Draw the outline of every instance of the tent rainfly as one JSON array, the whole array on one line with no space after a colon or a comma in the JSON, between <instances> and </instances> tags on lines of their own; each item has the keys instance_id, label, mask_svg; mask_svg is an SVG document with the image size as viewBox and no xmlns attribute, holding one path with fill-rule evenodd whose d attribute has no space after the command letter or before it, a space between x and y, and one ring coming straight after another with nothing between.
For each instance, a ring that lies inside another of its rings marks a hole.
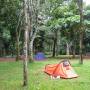
<instances>
[{"instance_id":1,"label":"tent rainfly","mask_svg":"<svg viewBox=\"0 0 90 90\"><path fill-rule=\"evenodd\" d=\"M71 78L75 78L79 76L75 73L75 72L73 68L68 60L64 60L64 61L59 62L61 63L55 64L50 65L52 64L48 65L46 65L44 71L44 72L53 77L56 77L60 76L60 78L68 79Z\"/></svg>"}]
</instances>

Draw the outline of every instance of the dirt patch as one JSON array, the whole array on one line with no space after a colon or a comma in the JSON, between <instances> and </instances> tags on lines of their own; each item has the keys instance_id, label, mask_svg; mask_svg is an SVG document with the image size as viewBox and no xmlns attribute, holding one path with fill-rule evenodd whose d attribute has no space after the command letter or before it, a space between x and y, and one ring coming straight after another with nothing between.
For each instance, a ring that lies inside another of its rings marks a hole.
<instances>
[{"instance_id":1,"label":"dirt patch","mask_svg":"<svg viewBox=\"0 0 90 90\"><path fill-rule=\"evenodd\" d=\"M10 62L15 61L15 58L7 57L1 57L0 60L0 62L5 62L12 61Z\"/></svg>"},{"instance_id":2,"label":"dirt patch","mask_svg":"<svg viewBox=\"0 0 90 90\"><path fill-rule=\"evenodd\" d=\"M16 58L14 57L0 57L0 62L12 62L16 61ZM83 56L85 60L86 58L87 60L90 59L90 55L86 55L88 56ZM24 57L21 57L20 60L23 60ZM78 58L76 57L77 60L79 57L78 55ZM71 59L73 59L72 57ZM44 61L46 61L45 59ZM58 58L57 57L57 59L58 59Z\"/></svg>"}]
</instances>

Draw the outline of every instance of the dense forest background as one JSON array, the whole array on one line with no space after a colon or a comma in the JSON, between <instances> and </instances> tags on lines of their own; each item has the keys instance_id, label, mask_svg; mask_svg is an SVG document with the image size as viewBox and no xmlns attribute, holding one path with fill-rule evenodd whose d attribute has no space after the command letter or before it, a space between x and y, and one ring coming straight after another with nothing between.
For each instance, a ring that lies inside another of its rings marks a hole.
<instances>
[{"instance_id":1,"label":"dense forest background","mask_svg":"<svg viewBox=\"0 0 90 90\"><path fill-rule=\"evenodd\" d=\"M28 33L29 34L28 41L28 51L29 51L28 55L32 56L37 52L43 52L47 55L50 55L54 57L58 55L73 55L73 57L80 54L80 41L82 37L82 53L85 55L89 53L90 53L90 6L86 6L83 2L82 15L83 16L82 23L82 28L84 29L81 29L80 12L80 2L77 1L79 0L29 0L28 4L27 2L28 10L28 26L29 24ZM24 20L23 1L21 0L0 0L0 56L2 57L9 56L11 57L12 56L17 58L17 60L20 55L23 55L24 34L24 27L25 25ZM81 37L80 39L80 35L82 35Z\"/></svg>"}]
</instances>

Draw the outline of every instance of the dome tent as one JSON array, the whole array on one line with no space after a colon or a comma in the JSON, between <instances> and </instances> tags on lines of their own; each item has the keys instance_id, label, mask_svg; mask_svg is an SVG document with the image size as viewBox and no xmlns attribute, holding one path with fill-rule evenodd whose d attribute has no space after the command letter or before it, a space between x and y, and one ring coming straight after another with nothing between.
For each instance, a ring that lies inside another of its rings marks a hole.
<instances>
[{"instance_id":1,"label":"dome tent","mask_svg":"<svg viewBox=\"0 0 90 90\"><path fill-rule=\"evenodd\" d=\"M45 54L42 52L37 52L34 58L36 60L44 60L45 58Z\"/></svg>"},{"instance_id":2,"label":"dome tent","mask_svg":"<svg viewBox=\"0 0 90 90\"><path fill-rule=\"evenodd\" d=\"M57 64L47 65L46 64L44 72L53 77L56 77L61 76L59 77L67 79L70 78L75 78L79 76L75 73L75 72L73 68L68 60L63 60L65 61L61 61L61 62Z\"/></svg>"}]
</instances>

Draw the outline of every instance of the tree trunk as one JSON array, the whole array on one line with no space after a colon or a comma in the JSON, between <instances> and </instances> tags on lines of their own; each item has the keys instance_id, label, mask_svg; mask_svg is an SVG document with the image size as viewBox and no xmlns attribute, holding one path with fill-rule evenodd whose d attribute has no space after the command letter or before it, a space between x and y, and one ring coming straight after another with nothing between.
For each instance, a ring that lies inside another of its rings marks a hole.
<instances>
[{"instance_id":1,"label":"tree trunk","mask_svg":"<svg viewBox=\"0 0 90 90\"><path fill-rule=\"evenodd\" d=\"M19 28L19 32L18 29L21 21L22 9L19 16L19 18L18 23L16 29L16 61L20 60L19 59L20 51L19 43L20 33L21 30Z\"/></svg>"},{"instance_id":2,"label":"tree trunk","mask_svg":"<svg viewBox=\"0 0 90 90\"><path fill-rule=\"evenodd\" d=\"M29 0L31 1L27 3L29 3L29 29L30 37L29 35L30 39L29 42L30 40L29 45L29 62L33 62L33 41L35 40L32 40L33 33L32 26L32 0Z\"/></svg>"},{"instance_id":3,"label":"tree trunk","mask_svg":"<svg viewBox=\"0 0 90 90\"><path fill-rule=\"evenodd\" d=\"M80 16L80 52L79 50L80 54L80 64L83 64L83 54L82 49L83 49L82 45L83 37L83 0L79 0L79 4Z\"/></svg>"},{"instance_id":4,"label":"tree trunk","mask_svg":"<svg viewBox=\"0 0 90 90\"><path fill-rule=\"evenodd\" d=\"M60 53L60 42L61 34L60 30L58 30L57 35L57 46L56 55L58 56Z\"/></svg>"},{"instance_id":5,"label":"tree trunk","mask_svg":"<svg viewBox=\"0 0 90 90\"><path fill-rule=\"evenodd\" d=\"M17 33L16 36L16 41L17 39L16 44L16 61L20 60L19 59L20 52L19 43L19 39L18 32L15 33Z\"/></svg>"},{"instance_id":6,"label":"tree trunk","mask_svg":"<svg viewBox=\"0 0 90 90\"><path fill-rule=\"evenodd\" d=\"M83 50L82 52L83 46L82 42L83 40L83 34L81 32L80 37L80 64L83 64Z\"/></svg>"},{"instance_id":7,"label":"tree trunk","mask_svg":"<svg viewBox=\"0 0 90 90\"><path fill-rule=\"evenodd\" d=\"M30 37L31 39L30 39L30 43L29 43L29 53L30 55L29 55L29 62L32 62L33 61L33 43L34 43L34 40L38 31L37 26L38 26L38 7L39 7L39 3L41 1L37 0L35 2L33 0L30 1L30 5L31 5L31 10L29 6L29 12L30 12L29 17L30 18L30 33L31 34ZM33 3L35 3L36 7L34 9L31 4ZM31 27L32 24L35 24L34 27L36 29L33 31L33 27ZM34 11L35 10L35 11ZM32 11L33 11L33 12ZM34 13L33 12L34 12Z\"/></svg>"},{"instance_id":8,"label":"tree trunk","mask_svg":"<svg viewBox=\"0 0 90 90\"><path fill-rule=\"evenodd\" d=\"M23 86L26 86L28 83L28 72L27 68L28 54L28 28L29 30L28 21L29 17L28 10L28 4L27 6L28 2L27 4L28 0L24 0L24 19L25 17L24 22L25 26L24 27L25 32L24 35L24 54L23 67L23 80L24 78L23 82Z\"/></svg>"},{"instance_id":9,"label":"tree trunk","mask_svg":"<svg viewBox=\"0 0 90 90\"><path fill-rule=\"evenodd\" d=\"M66 43L66 55L70 55L69 43Z\"/></svg>"},{"instance_id":10,"label":"tree trunk","mask_svg":"<svg viewBox=\"0 0 90 90\"><path fill-rule=\"evenodd\" d=\"M70 51L72 43L73 42L66 42L66 55L70 55Z\"/></svg>"},{"instance_id":11,"label":"tree trunk","mask_svg":"<svg viewBox=\"0 0 90 90\"><path fill-rule=\"evenodd\" d=\"M76 52L75 48L76 46L74 44L72 52L73 56L73 58L75 58Z\"/></svg>"},{"instance_id":12,"label":"tree trunk","mask_svg":"<svg viewBox=\"0 0 90 90\"><path fill-rule=\"evenodd\" d=\"M76 28L75 30L73 26L73 34L74 38L73 36L73 40L72 44L73 42L72 52L73 58L75 58L76 52Z\"/></svg>"},{"instance_id":13,"label":"tree trunk","mask_svg":"<svg viewBox=\"0 0 90 90\"><path fill-rule=\"evenodd\" d=\"M53 53L52 57L55 57L56 51L56 39L54 39L53 48Z\"/></svg>"},{"instance_id":14,"label":"tree trunk","mask_svg":"<svg viewBox=\"0 0 90 90\"><path fill-rule=\"evenodd\" d=\"M33 47L34 37L32 41L30 41L29 52L30 53L29 56L29 62L33 62L34 58L33 57Z\"/></svg>"},{"instance_id":15,"label":"tree trunk","mask_svg":"<svg viewBox=\"0 0 90 90\"><path fill-rule=\"evenodd\" d=\"M28 51L27 53L28 49L27 44L28 43L27 38L28 34L28 30L26 30L25 29L25 34L24 38L25 36L24 49L24 54L23 67L23 77L24 81L23 82L23 86L26 86L28 83L28 73L27 75L28 72L27 67L28 55ZM27 25L26 28L27 29Z\"/></svg>"},{"instance_id":16,"label":"tree trunk","mask_svg":"<svg viewBox=\"0 0 90 90\"><path fill-rule=\"evenodd\" d=\"M54 40L53 45L53 52L52 57L55 57L56 55L56 51L57 39L57 32L53 32L55 33L54 39L53 42Z\"/></svg>"}]
</instances>

